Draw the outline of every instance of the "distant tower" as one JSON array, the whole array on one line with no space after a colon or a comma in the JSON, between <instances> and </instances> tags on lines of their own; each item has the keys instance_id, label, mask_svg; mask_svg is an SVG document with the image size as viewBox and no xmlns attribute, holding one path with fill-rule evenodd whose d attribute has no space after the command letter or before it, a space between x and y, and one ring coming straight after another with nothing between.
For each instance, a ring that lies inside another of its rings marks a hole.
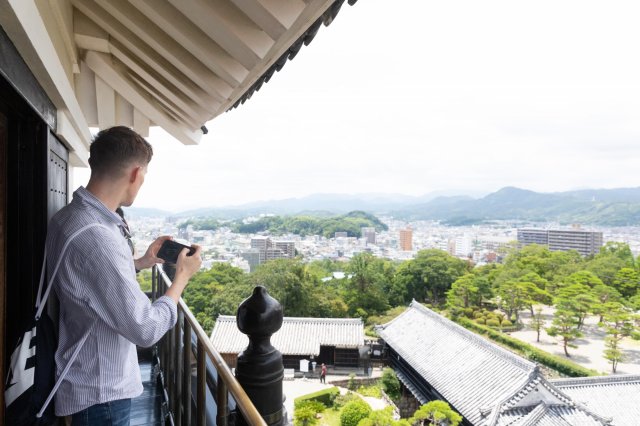
<instances>
[{"instance_id":1,"label":"distant tower","mask_svg":"<svg viewBox=\"0 0 640 426\"><path fill-rule=\"evenodd\" d=\"M403 251L412 251L412 231L411 227L406 229L402 229L399 231L400 235L400 249Z\"/></svg>"}]
</instances>

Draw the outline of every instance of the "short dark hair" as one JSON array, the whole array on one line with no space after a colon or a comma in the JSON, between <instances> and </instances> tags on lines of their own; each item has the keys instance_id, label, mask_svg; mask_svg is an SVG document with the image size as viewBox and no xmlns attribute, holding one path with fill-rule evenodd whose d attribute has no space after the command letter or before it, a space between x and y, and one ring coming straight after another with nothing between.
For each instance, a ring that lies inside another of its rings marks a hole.
<instances>
[{"instance_id":1,"label":"short dark hair","mask_svg":"<svg viewBox=\"0 0 640 426\"><path fill-rule=\"evenodd\" d=\"M89 163L92 173L99 175L114 175L118 174L133 163L137 163L147 165L151 160L153 154L153 150L151 146L145 139L132 129L124 126L116 126L99 131L94 139L90 147L90 152Z\"/></svg>"}]
</instances>

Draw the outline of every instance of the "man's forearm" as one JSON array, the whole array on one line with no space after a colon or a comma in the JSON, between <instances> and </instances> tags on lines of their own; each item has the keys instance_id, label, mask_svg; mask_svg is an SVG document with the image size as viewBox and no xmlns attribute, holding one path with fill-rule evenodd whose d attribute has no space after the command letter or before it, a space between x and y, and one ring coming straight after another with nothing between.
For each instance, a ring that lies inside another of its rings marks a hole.
<instances>
[{"instance_id":1,"label":"man's forearm","mask_svg":"<svg viewBox=\"0 0 640 426\"><path fill-rule=\"evenodd\" d=\"M187 285L189 278L184 274L176 273L175 277L170 288L166 291L165 295L171 298L176 304L178 303L182 293Z\"/></svg>"}]
</instances>

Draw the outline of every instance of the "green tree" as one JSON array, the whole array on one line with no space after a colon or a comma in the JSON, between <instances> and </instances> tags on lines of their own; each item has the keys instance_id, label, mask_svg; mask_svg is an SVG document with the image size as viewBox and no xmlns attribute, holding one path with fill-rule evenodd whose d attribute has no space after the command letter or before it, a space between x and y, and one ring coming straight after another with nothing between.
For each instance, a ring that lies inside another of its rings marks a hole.
<instances>
[{"instance_id":1,"label":"green tree","mask_svg":"<svg viewBox=\"0 0 640 426\"><path fill-rule=\"evenodd\" d=\"M623 297L628 298L634 296L640 289L640 273L634 269L630 268L622 268L615 274L612 287L613 286Z\"/></svg>"},{"instance_id":2,"label":"green tree","mask_svg":"<svg viewBox=\"0 0 640 426\"><path fill-rule=\"evenodd\" d=\"M599 322L603 322L603 315L606 311L606 304L612 302L618 302L622 300L620 293L614 288L603 284L595 286L592 290L592 293L595 297L598 302L594 309L594 313L600 316Z\"/></svg>"},{"instance_id":3,"label":"green tree","mask_svg":"<svg viewBox=\"0 0 640 426\"><path fill-rule=\"evenodd\" d=\"M620 343L622 339L632 334L634 330L634 323L632 313L623 304L616 302L609 302L605 304L606 309L604 313L602 322L600 324L605 330L607 334L605 338L605 344L606 348L604 352L604 356L612 365L612 372L615 373L619 362L624 361L624 354L620 347Z\"/></svg>"},{"instance_id":4,"label":"green tree","mask_svg":"<svg viewBox=\"0 0 640 426\"><path fill-rule=\"evenodd\" d=\"M571 284L561 288L558 292L558 299L563 301L576 315L578 319L578 328L581 329L587 316L591 313L597 312L598 301L588 286L583 284Z\"/></svg>"},{"instance_id":5,"label":"green tree","mask_svg":"<svg viewBox=\"0 0 640 426\"><path fill-rule=\"evenodd\" d=\"M434 304L439 304L443 299L446 293L454 282L468 271L468 263L456 258L441 250L435 249L418 251L415 259L405 262L398 267L396 276L397 286L404 287L404 303L409 302L412 298L422 302L428 300Z\"/></svg>"},{"instance_id":6,"label":"green tree","mask_svg":"<svg viewBox=\"0 0 640 426\"><path fill-rule=\"evenodd\" d=\"M394 370L388 367L383 369L383 374L380 380L381 386L384 391L391 399L396 400L400 397L400 382Z\"/></svg>"},{"instance_id":7,"label":"green tree","mask_svg":"<svg viewBox=\"0 0 640 426\"><path fill-rule=\"evenodd\" d=\"M573 348L577 347L571 343L576 339L582 336L579 328L580 322L579 314L574 310L574 306L571 302L571 300L563 299L558 299L556 302L556 310L553 318L551 327L547 328L547 333L551 336L555 337L557 336L561 338L563 343L563 348L566 356L570 357L568 350L568 346Z\"/></svg>"},{"instance_id":8,"label":"green tree","mask_svg":"<svg viewBox=\"0 0 640 426\"><path fill-rule=\"evenodd\" d=\"M452 307L456 307L467 308L471 306L479 306L479 294L480 290L475 282L476 277L472 274L467 274L457 279L452 285L451 288L447 293L447 304Z\"/></svg>"},{"instance_id":9,"label":"green tree","mask_svg":"<svg viewBox=\"0 0 640 426\"><path fill-rule=\"evenodd\" d=\"M458 426L462 421L462 416L452 409L447 402L439 400L435 400L423 405L415 412L410 421L413 425L423 425L427 424L437 426Z\"/></svg>"},{"instance_id":10,"label":"green tree","mask_svg":"<svg viewBox=\"0 0 640 426\"><path fill-rule=\"evenodd\" d=\"M347 267L348 272L352 275L348 282L345 294L345 300L352 315L363 312L368 316L382 313L390 308L388 301L388 294L385 290L385 283L386 279L385 270L385 260L376 258L371 253L359 253L352 258Z\"/></svg>"},{"instance_id":11,"label":"green tree","mask_svg":"<svg viewBox=\"0 0 640 426\"><path fill-rule=\"evenodd\" d=\"M635 260L628 244L620 242L609 241L604 244L600 249L599 255L607 256L612 255L618 258L624 262L628 268L634 268L635 264Z\"/></svg>"}]
</instances>

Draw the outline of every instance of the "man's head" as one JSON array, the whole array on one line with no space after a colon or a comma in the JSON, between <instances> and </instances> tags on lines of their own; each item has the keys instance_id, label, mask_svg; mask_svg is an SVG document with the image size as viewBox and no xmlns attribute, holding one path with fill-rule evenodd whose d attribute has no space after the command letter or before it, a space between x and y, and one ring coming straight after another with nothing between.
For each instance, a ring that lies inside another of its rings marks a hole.
<instances>
[{"instance_id":1,"label":"man's head","mask_svg":"<svg viewBox=\"0 0 640 426\"><path fill-rule=\"evenodd\" d=\"M128 127L118 126L99 131L90 147L89 163L91 170L91 181L116 184L123 191L121 204L127 206L132 204L143 182L147 167L153 155L152 147L144 138Z\"/></svg>"}]
</instances>

